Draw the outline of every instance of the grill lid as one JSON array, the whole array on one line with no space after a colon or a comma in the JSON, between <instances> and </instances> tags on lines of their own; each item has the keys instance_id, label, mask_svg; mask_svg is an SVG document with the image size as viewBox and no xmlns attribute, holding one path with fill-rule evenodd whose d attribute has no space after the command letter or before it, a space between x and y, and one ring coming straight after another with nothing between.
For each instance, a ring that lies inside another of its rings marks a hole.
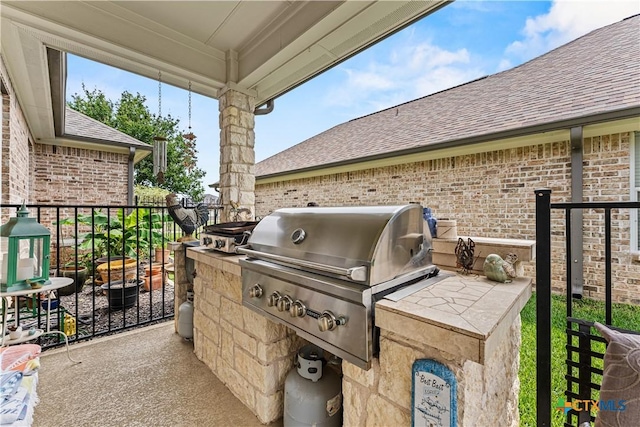
<instances>
[{"instance_id":1,"label":"grill lid","mask_svg":"<svg viewBox=\"0 0 640 427\"><path fill-rule=\"evenodd\" d=\"M258 221L240 221L236 222L230 222L208 225L203 228L203 232L207 234L212 234L226 236L234 236L239 235L246 231L250 231L254 229Z\"/></svg>"},{"instance_id":2,"label":"grill lid","mask_svg":"<svg viewBox=\"0 0 640 427\"><path fill-rule=\"evenodd\" d=\"M431 258L427 256L431 242L423 234L422 206L415 204L396 206L344 207L315 207L279 209L262 219L255 228L248 242L249 250L240 251L250 256L308 269L330 276L343 276L351 280L373 285L391 279L403 273L431 264Z\"/></svg>"}]
</instances>

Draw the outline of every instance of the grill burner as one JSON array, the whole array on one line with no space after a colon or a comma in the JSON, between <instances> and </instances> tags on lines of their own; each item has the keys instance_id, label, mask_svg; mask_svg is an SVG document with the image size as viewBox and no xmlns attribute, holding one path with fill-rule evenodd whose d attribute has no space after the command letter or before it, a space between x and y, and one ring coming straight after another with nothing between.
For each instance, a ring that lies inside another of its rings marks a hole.
<instances>
[{"instance_id":1,"label":"grill burner","mask_svg":"<svg viewBox=\"0 0 640 427\"><path fill-rule=\"evenodd\" d=\"M428 281L439 272L431 260L431 238L424 234L425 227L420 204L398 206L326 208L316 207L277 210L265 218L255 227L246 246L237 249L238 253L246 254L248 258L240 260L243 282L243 305L277 322L294 329L298 335L326 350L365 369L369 368L373 357L377 351L377 337L374 324L375 301L385 295L408 285Z\"/></svg>"},{"instance_id":2,"label":"grill burner","mask_svg":"<svg viewBox=\"0 0 640 427\"><path fill-rule=\"evenodd\" d=\"M242 221L240 222L231 222L209 225L204 227L200 240L202 246L222 252L231 253L235 253L237 247L246 244L249 237L252 231L258 223L258 221Z\"/></svg>"}]
</instances>

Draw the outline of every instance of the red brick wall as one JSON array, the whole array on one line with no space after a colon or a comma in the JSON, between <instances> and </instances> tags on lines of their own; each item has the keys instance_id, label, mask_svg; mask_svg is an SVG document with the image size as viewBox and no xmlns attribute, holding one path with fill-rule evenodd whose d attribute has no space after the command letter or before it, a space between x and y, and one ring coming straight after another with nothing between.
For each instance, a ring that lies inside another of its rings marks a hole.
<instances>
[{"instance_id":1,"label":"red brick wall","mask_svg":"<svg viewBox=\"0 0 640 427\"><path fill-rule=\"evenodd\" d=\"M307 202L317 202L320 206L401 204L415 202L432 208L436 218L456 219L459 235L492 237L535 240L535 188L552 188L552 202L570 202L570 141L559 141L540 145L473 154L378 168L268 184L256 184L256 215L263 216L277 208L306 206ZM629 174L630 167L629 146L630 135L626 133L584 139L584 201L629 200L630 191ZM629 253L629 216L627 212L614 215L614 295L618 301L640 301L638 285L640 278L640 265L631 261ZM585 294L602 297L604 283L602 214L585 212ZM556 291L564 289L566 271L564 263L564 222L560 212L553 212L553 286ZM524 267L527 275L535 277L534 263Z\"/></svg>"}]
</instances>

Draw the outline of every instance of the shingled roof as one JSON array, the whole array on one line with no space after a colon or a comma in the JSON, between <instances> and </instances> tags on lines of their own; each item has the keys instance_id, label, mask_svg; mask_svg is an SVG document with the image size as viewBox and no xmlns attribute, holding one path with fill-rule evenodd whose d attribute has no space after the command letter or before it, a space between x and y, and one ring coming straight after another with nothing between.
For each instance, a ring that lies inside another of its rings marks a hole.
<instances>
[{"instance_id":1,"label":"shingled roof","mask_svg":"<svg viewBox=\"0 0 640 427\"><path fill-rule=\"evenodd\" d=\"M67 106L66 111L64 135L66 137L75 138L90 142L101 143L109 145L120 145L128 147L130 146L148 150L152 150L151 146L136 139L105 124L74 110Z\"/></svg>"},{"instance_id":2,"label":"shingled roof","mask_svg":"<svg viewBox=\"0 0 640 427\"><path fill-rule=\"evenodd\" d=\"M258 163L255 172L257 177L266 177L383 157L389 157L424 150L482 141L499 139L509 136L525 135L551 129L557 123L557 130L581 123L579 119L603 120L609 115L640 115L640 14L596 30L550 52L512 69L489 76L338 125L328 130Z\"/></svg>"}]
</instances>

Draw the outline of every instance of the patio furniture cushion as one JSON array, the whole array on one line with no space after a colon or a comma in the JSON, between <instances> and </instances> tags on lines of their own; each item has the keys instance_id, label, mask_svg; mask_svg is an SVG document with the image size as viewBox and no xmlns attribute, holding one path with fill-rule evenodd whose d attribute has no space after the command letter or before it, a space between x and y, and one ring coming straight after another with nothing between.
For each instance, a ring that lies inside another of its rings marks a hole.
<instances>
[{"instance_id":1,"label":"patio furniture cushion","mask_svg":"<svg viewBox=\"0 0 640 427\"><path fill-rule=\"evenodd\" d=\"M4 399L13 395L17 390L19 386L23 376L22 372L16 371L7 371L0 374L0 398Z\"/></svg>"},{"instance_id":2,"label":"patio furniture cushion","mask_svg":"<svg viewBox=\"0 0 640 427\"><path fill-rule=\"evenodd\" d=\"M637 424L640 419L640 335L629 334L616 331L596 322L594 326L606 340L608 344L604 359L604 367L600 395L600 409L597 414L595 427L626 427ZM602 405L605 401L606 408Z\"/></svg>"},{"instance_id":3,"label":"patio furniture cushion","mask_svg":"<svg viewBox=\"0 0 640 427\"><path fill-rule=\"evenodd\" d=\"M29 361L39 356L42 348L36 344L21 344L18 345L0 348L0 366L2 371L24 371Z\"/></svg>"}]
</instances>

